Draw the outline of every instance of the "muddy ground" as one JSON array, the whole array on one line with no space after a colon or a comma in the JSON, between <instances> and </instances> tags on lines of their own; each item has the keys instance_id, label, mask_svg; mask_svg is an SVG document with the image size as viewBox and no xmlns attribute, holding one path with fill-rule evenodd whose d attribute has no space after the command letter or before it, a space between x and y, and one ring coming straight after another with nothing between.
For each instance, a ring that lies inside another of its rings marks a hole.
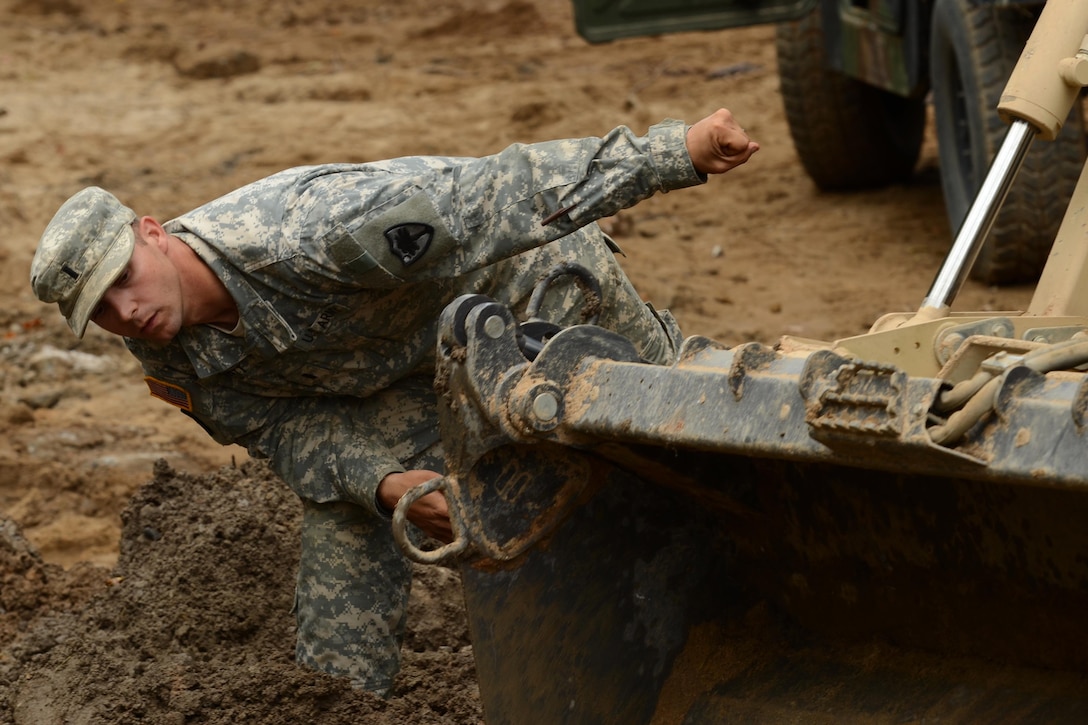
<instances>
[{"instance_id":1,"label":"muddy ground","mask_svg":"<svg viewBox=\"0 0 1088 725\"><path fill-rule=\"evenodd\" d=\"M655 198L606 222L626 253L625 267L644 297L672 310L687 331L733 343L795 335L829 340L862 332L883 312L917 308L949 244L931 131L915 176L908 185L850 195L819 194L798 164L783 116L771 27L648 38L591 47L576 35L568 0L354 1L0 0L0 295L0 631L0 723L475 723L482 718L455 574L443 569L420 571L403 673L390 701L380 701L292 665L291 587L298 511L290 494L238 448L220 448L173 408L148 397L137 366L119 342L94 329L78 343L55 311L34 300L26 279L37 237L61 201L85 185L104 185L139 212L165 219L261 176L292 165L426 153L480 156L513 142L598 134L623 123L639 131L667 116L694 121L720 106L731 108L763 148L750 164L702 187ZM1030 297L1028 288L992 289L969 283L955 305L961 309L1021 309Z\"/></svg>"}]
</instances>

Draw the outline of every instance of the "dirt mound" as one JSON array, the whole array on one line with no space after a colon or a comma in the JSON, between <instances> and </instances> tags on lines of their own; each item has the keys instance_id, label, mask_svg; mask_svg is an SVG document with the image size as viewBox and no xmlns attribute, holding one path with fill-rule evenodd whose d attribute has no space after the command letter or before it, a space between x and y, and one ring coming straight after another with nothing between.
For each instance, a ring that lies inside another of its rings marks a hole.
<instances>
[{"instance_id":1,"label":"dirt mound","mask_svg":"<svg viewBox=\"0 0 1088 725\"><path fill-rule=\"evenodd\" d=\"M298 537L299 509L296 497L261 464L252 462L199 477L178 472L160 460L150 481L133 497L124 512L120 559L114 572L87 565L66 571L44 563L10 520L0 525L0 636L0 722L33 725L45 723L304 723L472 723L482 719L457 573L444 568L419 567L413 588L403 670L388 701L352 689L342 680L299 668L293 663L294 621L291 611Z\"/></svg>"},{"instance_id":2,"label":"dirt mound","mask_svg":"<svg viewBox=\"0 0 1088 725\"><path fill-rule=\"evenodd\" d=\"M0 644L5 645L0 651L0 673L6 673L11 665L7 645L38 620L56 616L81 607L93 596L106 588L108 579L105 569L84 563L66 570L56 565L45 562L37 551L25 538L17 525L10 519L0 518ZM25 649L28 645L28 640L21 644Z\"/></svg>"}]
</instances>

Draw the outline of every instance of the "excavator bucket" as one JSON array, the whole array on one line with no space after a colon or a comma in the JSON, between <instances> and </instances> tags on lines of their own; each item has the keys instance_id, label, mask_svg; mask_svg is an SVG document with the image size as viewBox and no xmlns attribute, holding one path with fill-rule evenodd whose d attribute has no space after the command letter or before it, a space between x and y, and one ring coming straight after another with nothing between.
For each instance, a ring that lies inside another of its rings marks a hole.
<instances>
[{"instance_id":1,"label":"excavator bucket","mask_svg":"<svg viewBox=\"0 0 1088 725\"><path fill-rule=\"evenodd\" d=\"M501 303L469 295L447 307L440 323L437 380L448 471L405 496L394 514L394 533L415 561L456 563L462 574L484 711L491 725L548 723L1086 723L1088 719L1088 301L1083 280L1088 278L1088 182L1082 177L1029 310L962 314L948 308L981 244L1019 152L1037 135L1049 139L1088 79L1088 2L1050 0L1020 63L1068 89L1013 75L1000 110L1010 121L1008 161L995 160L993 192L982 193L923 305L916 313L884 315L865 336L825 342L784 337L774 346L752 343L729 347L702 337L687 338L672 366L646 364L627 339L589 324L550 332L545 340ZM405 511L420 496L437 489L447 497L456 538L437 549L417 548L406 532Z\"/></svg>"},{"instance_id":2,"label":"excavator bucket","mask_svg":"<svg viewBox=\"0 0 1088 725\"><path fill-rule=\"evenodd\" d=\"M462 571L482 698L489 723L953 722L1088 722L1088 434L1088 386L1082 373L1046 374L1011 366L993 395L995 406L954 449L927 440L927 420L943 385L938 379L911 376L890 366L856 361L829 350L793 355L755 344L728 349L702 338L690 338L673 367L644 365L626 340L590 325L562 330L529 362L519 344L519 326L505 306L469 297L446 313L444 390L451 471L432 485L449 498L458 537L452 545ZM419 561L439 561L452 551L416 551Z\"/></svg>"}]
</instances>

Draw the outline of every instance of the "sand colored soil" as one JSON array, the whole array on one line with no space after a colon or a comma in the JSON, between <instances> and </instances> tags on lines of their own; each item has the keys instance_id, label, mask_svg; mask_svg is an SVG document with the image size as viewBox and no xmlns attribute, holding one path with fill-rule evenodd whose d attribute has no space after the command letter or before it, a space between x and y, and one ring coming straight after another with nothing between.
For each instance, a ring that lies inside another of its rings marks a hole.
<instances>
[{"instance_id":1,"label":"sand colored soil","mask_svg":"<svg viewBox=\"0 0 1088 725\"><path fill-rule=\"evenodd\" d=\"M35 301L26 280L37 237L61 201L86 184L104 185L139 212L166 219L254 179L294 165L418 154L481 155L520 141L599 134L623 123L639 131L667 116L695 121L721 105L732 109L763 148L750 164L702 187L660 196L605 222L626 253L624 265L644 297L674 312L687 333L708 335L730 344L795 335L829 340L864 332L881 313L914 309L924 296L949 244L931 134L914 179L904 186L847 195L819 194L799 165L782 112L772 27L645 38L592 47L577 36L567 0L316 1L0 0L0 293L0 605L0 723L476 723L482 718L456 573L439 567L419 570L403 671L391 699L385 702L293 665L292 563L297 554L297 504L283 485L238 448L218 448L193 422L148 396L137 365L118 341L95 329L77 342L54 309ZM961 309L1021 309L1031 296L1029 288L992 289L969 283L955 305Z\"/></svg>"}]
</instances>

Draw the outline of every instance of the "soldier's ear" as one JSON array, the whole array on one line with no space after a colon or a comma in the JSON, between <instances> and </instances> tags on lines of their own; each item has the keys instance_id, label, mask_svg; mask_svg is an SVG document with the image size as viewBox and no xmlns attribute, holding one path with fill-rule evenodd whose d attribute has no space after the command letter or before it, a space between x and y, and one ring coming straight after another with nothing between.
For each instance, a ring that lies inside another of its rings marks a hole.
<instances>
[{"instance_id":1,"label":"soldier's ear","mask_svg":"<svg viewBox=\"0 0 1088 725\"><path fill-rule=\"evenodd\" d=\"M142 216L134 224L134 228L137 243L150 244L155 244L161 251L165 252L168 243L169 235L158 221L149 216Z\"/></svg>"}]
</instances>

